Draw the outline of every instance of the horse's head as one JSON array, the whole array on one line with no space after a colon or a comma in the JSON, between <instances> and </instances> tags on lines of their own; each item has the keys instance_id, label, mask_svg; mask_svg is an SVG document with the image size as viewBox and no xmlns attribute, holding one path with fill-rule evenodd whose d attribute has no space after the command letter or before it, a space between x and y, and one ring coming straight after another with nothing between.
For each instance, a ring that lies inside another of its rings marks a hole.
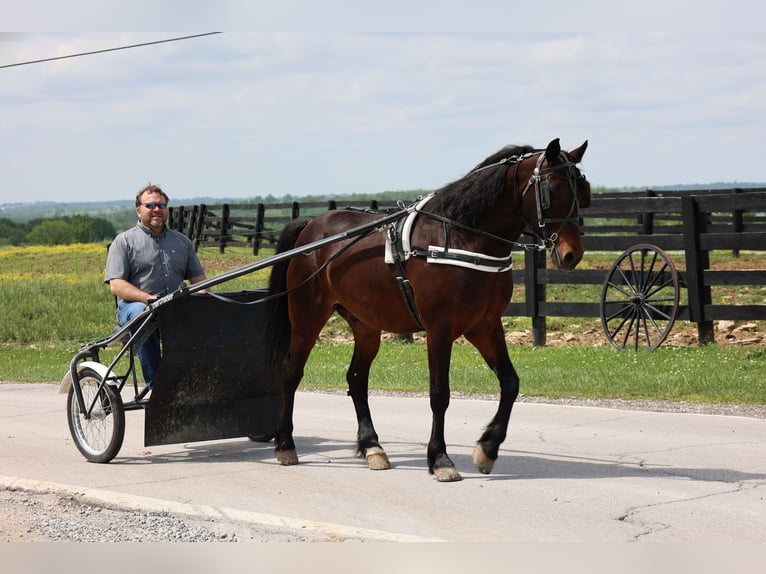
<instances>
[{"instance_id":1,"label":"horse's head","mask_svg":"<svg viewBox=\"0 0 766 574\"><path fill-rule=\"evenodd\" d=\"M582 258L584 251L580 236L579 217L579 208L590 206L590 185L576 165L580 162L587 147L587 141L577 148L568 152L561 151L559 139L553 139L542 153L528 157L519 168L519 175L527 182L521 193L522 212L528 227L551 251L551 258L559 269L570 270L575 268Z\"/></svg>"}]
</instances>

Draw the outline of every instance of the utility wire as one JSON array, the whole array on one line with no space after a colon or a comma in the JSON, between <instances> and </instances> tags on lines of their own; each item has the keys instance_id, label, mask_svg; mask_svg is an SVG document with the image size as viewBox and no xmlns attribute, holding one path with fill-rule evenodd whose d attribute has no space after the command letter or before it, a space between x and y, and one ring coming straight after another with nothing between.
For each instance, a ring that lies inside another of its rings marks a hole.
<instances>
[{"instance_id":1,"label":"utility wire","mask_svg":"<svg viewBox=\"0 0 766 574\"><path fill-rule=\"evenodd\" d=\"M181 37L143 43L119 47L105 49L62 56L36 60L4 65L0 65L0 69L18 66L34 64L64 59L97 54L139 47L178 41L207 36L222 33L220 32L205 33Z\"/></svg>"}]
</instances>

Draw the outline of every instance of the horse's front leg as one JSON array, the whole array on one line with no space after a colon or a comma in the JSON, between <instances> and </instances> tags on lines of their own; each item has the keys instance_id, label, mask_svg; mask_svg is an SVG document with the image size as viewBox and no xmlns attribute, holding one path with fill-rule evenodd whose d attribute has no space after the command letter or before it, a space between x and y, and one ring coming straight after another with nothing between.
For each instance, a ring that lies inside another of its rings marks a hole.
<instances>
[{"instance_id":1,"label":"horse's front leg","mask_svg":"<svg viewBox=\"0 0 766 574\"><path fill-rule=\"evenodd\" d=\"M440 482L451 482L463 480L447 453L444 433L446 412L450 401L449 368L453 341L446 333L438 335L429 331L428 336L428 358L430 382L429 392L432 415L432 428L427 451L429 472Z\"/></svg>"},{"instance_id":2,"label":"horse's front leg","mask_svg":"<svg viewBox=\"0 0 766 574\"><path fill-rule=\"evenodd\" d=\"M355 409L358 425L357 440L358 454L366 459L368 466L371 470L384 470L390 468L390 462L384 450L380 445L378 436L373 424L368 397L368 391L370 367L380 348L380 331L366 326L353 317L347 317L342 313L352 328L354 336L354 353L347 374L348 387Z\"/></svg>"},{"instance_id":3,"label":"horse's front leg","mask_svg":"<svg viewBox=\"0 0 766 574\"><path fill-rule=\"evenodd\" d=\"M475 346L487 363L489 367L498 377L500 388L500 399L497 412L479 439L473 453L473 462L475 466L481 473L489 474L492 470L498 455L500 444L505 440L513 405L519 394L519 378L509 357L501 321L498 320L493 327L475 330L465 334L467 339Z\"/></svg>"}]
</instances>

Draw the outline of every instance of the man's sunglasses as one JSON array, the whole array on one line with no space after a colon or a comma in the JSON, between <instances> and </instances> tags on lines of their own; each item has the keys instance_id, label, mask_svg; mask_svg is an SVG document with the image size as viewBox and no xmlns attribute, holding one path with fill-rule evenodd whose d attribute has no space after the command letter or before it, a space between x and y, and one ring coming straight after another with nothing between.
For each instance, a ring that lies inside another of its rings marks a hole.
<instances>
[{"instance_id":1,"label":"man's sunglasses","mask_svg":"<svg viewBox=\"0 0 766 574\"><path fill-rule=\"evenodd\" d=\"M167 203L161 202L149 202L142 205L149 210L152 210L156 208L162 209L163 210L167 208Z\"/></svg>"}]
</instances>

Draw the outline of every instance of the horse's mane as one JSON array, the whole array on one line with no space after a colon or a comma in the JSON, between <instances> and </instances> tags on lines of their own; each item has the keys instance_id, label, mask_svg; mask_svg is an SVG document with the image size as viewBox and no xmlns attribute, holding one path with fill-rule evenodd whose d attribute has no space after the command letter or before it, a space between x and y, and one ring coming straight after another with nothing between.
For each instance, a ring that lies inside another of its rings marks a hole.
<instances>
[{"instance_id":1,"label":"horse's mane","mask_svg":"<svg viewBox=\"0 0 766 574\"><path fill-rule=\"evenodd\" d=\"M428 211L432 211L464 225L476 226L479 220L491 207L504 188L507 169L513 162L509 162L494 168L480 169L492 165L514 156L520 156L537 150L530 146L506 146L488 157L471 170L468 174L460 179L446 185L435 192L435 196L428 206Z\"/></svg>"}]
</instances>

